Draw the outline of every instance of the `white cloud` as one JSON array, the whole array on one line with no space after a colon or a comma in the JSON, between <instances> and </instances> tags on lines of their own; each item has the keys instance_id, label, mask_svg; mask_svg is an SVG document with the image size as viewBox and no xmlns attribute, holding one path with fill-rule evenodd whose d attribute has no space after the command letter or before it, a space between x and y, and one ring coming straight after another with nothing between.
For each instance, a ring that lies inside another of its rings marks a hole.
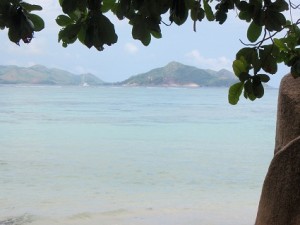
<instances>
[{"instance_id":1,"label":"white cloud","mask_svg":"<svg viewBox=\"0 0 300 225\"><path fill-rule=\"evenodd\" d=\"M84 67L79 65L75 67L73 71L74 71L74 73L78 74L82 74L89 73L89 71Z\"/></svg>"},{"instance_id":2,"label":"white cloud","mask_svg":"<svg viewBox=\"0 0 300 225\"><path fill-rule=\"evenodd\" d=\"M25 66L28 67L29 67L39 64L37 63L32 61L28 61L30 62L27 62Z\"/></svg>"},{"instance_id":3,"label":"white cloud","mask_svg":"<svg viewBox=\"0 0 300 225\"><path fill-rule=\"evenodd\" d=\"M223 56L215 58L207 58L201 55L199 51L197 50L193 50L189 52L186 55L187 58L192 60L196 65L202 68L206 68L216 70L225 69L232 70L232 60L229 59Z\"/></svg>"},{"instance_id":4,"label":"white cloud","mask_svg":"<svg viewBox=\"0 0 300 225\"><path fill-rule=\"evenodd\" d=\"M134 54L138 52L138 47L135 45L131 43L126 43L124 49L125 47L125 51L131 54Z\"/></svg>"},{"instance_id":5,"label":"white cloud","mask_svg":"<svg viewBox=\"0 0 300 225\"><path fill-rule=\"evenodd\" d=\"M3 61L3 63L1 64L6 65L16 65L24 67L29 67L39 64L33 61L25 62L21 62L17 60L13 59L15 60L11 60Z\"/></svg>"}]
</instances>

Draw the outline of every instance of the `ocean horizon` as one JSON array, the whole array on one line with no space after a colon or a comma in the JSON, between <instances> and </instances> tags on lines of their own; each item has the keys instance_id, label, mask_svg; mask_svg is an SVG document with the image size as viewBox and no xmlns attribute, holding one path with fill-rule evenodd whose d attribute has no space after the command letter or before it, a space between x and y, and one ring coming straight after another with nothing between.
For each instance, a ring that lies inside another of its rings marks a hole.
<instances>
[{"instance_id":1,"label":"ocean horizon","mask_svg":"<svg viewBox=\"0 0 300 225\"><path fill-rule=\"evenodd\" d=\"M19 225L23 224L36 225L68 224L77 225L185 225L245 225L254 224L262 186L274 149L278 89L266 89L264 97L253 102L241 99L238 105L232 106L227 101L228 88L104 87L26 86L0 86L0 115L0 225Z\"/></svg>"}]
</instances>

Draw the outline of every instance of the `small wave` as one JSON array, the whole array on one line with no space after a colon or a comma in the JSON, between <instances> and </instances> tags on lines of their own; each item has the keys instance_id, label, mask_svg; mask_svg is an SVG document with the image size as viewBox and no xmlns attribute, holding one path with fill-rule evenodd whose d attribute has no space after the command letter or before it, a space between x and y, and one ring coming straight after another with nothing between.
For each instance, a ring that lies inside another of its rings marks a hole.
<instances>
[{"instance_id":1,"label":"small wave","mask_svg":"<svg viewBox=\"0 0 300 225\"><path fill-rule=\"evenodd\" d=\"M128 213L128 210L124 209L115 209L117 210L112 210L103 212L100 214L107 216L115 216Z\"/></svg>"},{"instance_id":2,"label":"small wave","mask_svg":"<svg viewBox=\"0 0 300 225\"><path fill-rule=\"evenodd\" d=\"M3 220L0 221L0 225L22 225L30 223L33 221L33 216L26 214L16 217L10 218Z\"/></svg>"},{"instance_id":3,"label":"small wave","mask_svg":"<svg viewBox=\"0 0 300 225\"><path fill-rule=\"evenodd\" d=\"M89 219L91 217L91 213L85 212L81 213L79 213L74 215L69 218L73 220L82 219Z\"/></svg>"}]
</instances>

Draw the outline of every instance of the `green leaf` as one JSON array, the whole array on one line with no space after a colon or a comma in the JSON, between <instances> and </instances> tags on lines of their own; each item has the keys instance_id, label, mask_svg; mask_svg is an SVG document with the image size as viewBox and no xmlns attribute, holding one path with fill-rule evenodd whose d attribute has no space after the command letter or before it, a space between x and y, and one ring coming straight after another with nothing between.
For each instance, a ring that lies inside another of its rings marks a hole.
<instances>
[{"instance_id":1,"label":"green leaf","mask_svg":"<svg viewBox=\"0 0 300 225\"><path fill-rule=\"evenodd\" d=\"M270 77L266 74L257 74L258 77L259 75L260 81L265 83L269 81L270 79Z\"/></svg>"},{"instance_id":2,"label":"green leaf","mask_svg":"<svg viewBox=\"0 0 300 225\"><path fill-rule=\"evenodd\" d=\"M134 39L138 39L139 40L146 46L148 46L150 44L151 40L151 36L149 31L141 24L137 24L133 26L132 31L132 36Z\"/></svg>"},{"instance_id":3,"label":"green leaf","mask_svg":"<svg viewBox=\"0 0 300 225\"><path fill-rule=\"evenodd\" d=\"M239 99L244 87L244 84L241 82L235 84L230 87L228 95L228 99L230 104L235 105L238 103Z\"/></svg>"},{"instance_id":4,"label":"green leaf","mask_svg":"<svg viewBox=\"0 0 300 225\"><path fill-rule=\"evenodd\" d=\"M264 94L264 88L261 82L253 82L253 91L254 95L258 98L261 98Z\"/></svg>"},{"instance_id":5,"label":"green leaf","mask_svg":"<svg viewBox=\"0 0 300 225\"><path fill-rule=\"evenodd\" d=\"M276 59L272 58L274 57L270 57L266 60L268 61L263 62L262 67L264 71L271 74L275 74L277 72L278 68Z\"/></svg>"},{"instance_id":6,"label":"green leaf","mask_svg":"<svg viewBox=\"0 0 300 225\"><path fill-rule=\"evenodd\" d=\"M154 30L150 31L151 35L156 38L158 39L163 37L162 36L161 32L153 31Z\"/></svg>"},{"instance_id":7,"label":"green leaf","mask_svg":"<svg viewBox=\"0 0 300 225\"><path fill-rule=\"evenodd\" d=\"M289 49L288 48L282 40L277 38L274 38L273 40L275 45L279 48L280 51L288 51Z\"/></svg>"},{"instance_id":8,"label":"green leaf","mask_svg":"<svg viewBox=\"0 0 300 225\"><path fill-rule=\"evenodd\" d=\"M272 31L281 31L281 30L286 23L286 19L284 15L281 13L269 10L267 10L266 13L265 22L265 26L267 30Z\"/></svg>"},{"instance_id":9,"label":"green leaf","mask_svg":"<svg viewBox=\"0 0 300 225\"><path fill-rule=\"evenodd\" d=\"M202 21L203 20L205 16L205 12L204 9L200 8L199 12L198 13L198 21Z\"/></svg>"},{"instance_id":10,"label":"green leaf","mask_svg":"<svg viewBox=\"0 0 300 225\"><path fill-rule=\"evenodd\" d=\"M88 48L91 48L94 44L94 38L96 38L95 32L95 28L91 22L89 21L84 25L86 26L81 27L77 35L78 38L78 35L80 39L79 40L83 42Z\"/></svg>"},{"instance_id":11,"label":"green leaf","mask_svg":"<svg viewBox=\"0 0 300 225\"><path fill-rule=\"evenodd\" d=\"M289 49L293 49L300 44L299 41L300 34L299 29L295 24L289 27L288 35L284 39L284 40L286 44Z\"/></svg>"},{"instance_id":12,"label":"green leaf","mask_svg":"<svg viewBox=\"0 0 300 225\"><path fill-rule=\"evenodd\" d=\"M248 22L250 22L252 17L251 16L250 12L249 14L248 11L241 11L239 14L239 18L242 20L244 20Z\"/></svg>"},{"instance_id":13,"label":"green leaf","mask_svg":"<svg viewBox=\"0 0 300 225\"><path fill-rule=\"evenodd\" d=\"M170 10L170 18L169 18L171 22L175 22L178 25L182 25L186 20L188 16L188 9L186 4L187 4L186 0L176 0L172 6Z\"/></svg>"},{"instance_id":14,"label":"green leaf","mask_svg":"<svg viewBox=\"0 0 300 225\"><path fill-rule=\"evenodd\" d=\"M244 94L245 98L249 98L252 102L253 101L257 98L256 97L253 92L253 84L251 80L247 80L244 85Z\"/></svg>"},{"instance_id":15,"label":"green leaf","mask_svg":"<svg viewBox=\"0 0 300 225\"><path fill-rule=\"evenodd\" d=\"M191 9L191 13L190 16L191 14L191 18L194 22L195 21L198 19L198 8L194 7Z\"/></svg>"},{"instance_id":16,"label":"green leaf","mask_svg":"<svg viewBox=\"0 0 300 225\"><path fill-rule=\"evenodd\" d=\"M101 14L91 14L89 18L83 22L79 24L75 24L79 26L79 28L78 32L76 35L80 42L81 42L89 48L94 47L98 50L100 51L104 50L104 46L105 44L110 46L111 45L117 42L118 37L115 32L114 26L111 22L107 17L100 13ZM66 27L73 26L71 25L70 25Z\"/></svg>"},{"instance_id":17,"label":"green leaf","mask_svg":"<svg viewBox=\"0 0 300 225\"><path fill-rule=\"evenodd\" d=\"M213 21L215 18L212 10L209 4L208 5L208 0L203 0L205 14L207 19L209 20L207 21Z\"/></svg>"},{"instance_id":18,"label":"green leaf","mask_svg":"<svg viewBox=\"0 0 300 225\"><path fill-rule=\"evenodd\" d=\"M81 11L82 12L88 11L87 10L88 4L88 0L73 0L76 5L77 10Z\"/></svg>"},{"instance_id":19,"label":"green leaf","mask_svg":"<svg viewBox=\"0 0 300 225\"><path fill-rule=\"evenodd\" d=\"M270 4L269 9L272 9L274 11L281 12L289 9L289 7L288 3L284 0L276 0L275 2Z\"/></svg>"},{"instance_id":20,"label":"green leaf","mask_svg":"<svg viewBox=\"0 0 300 225\"><path fill-rule=\"evenodd\" d=\"M239 80L242 82L244 82L250 78L252 77L246 72L241 72L239 76Z\"/></svg>"},{"instance_id":21,"label":"green leaf","mask_svg":"<svg viewBox=\"0 0 300 225\"><path fill-rule=\"evenodd\" d=\"M240 3L239 1L237 5L236 5L239 10L242 11L248 11L249 5L250 4L245 1L240 1Z\"/></svg>"},{"instance_id":22,"label":"green leaf","mask_svg":"<svg viewBox=\"0 0 300 225\"><path fill-rule=\"evenodd\" d=\"M104 44L109 45L109 46L117 42L118 38L118 37L115 32L114 26L111 22L106 16L102 15L98 15L98 34L101 39L101 40L103 43Z\"/></svg>"},{"instance_id":23,"label":"green leaf","mask_svg":"<svg viewBox=\"0 0 300 225\"><path fill-rule=\"evenodd\" d=\"M82 16L82 12L78 10L76 10L72 12L67 15L74 21L76 21L80 20L81 16Z\"/></svg>"},{"instance_id":24,"label":"green leaf","mask_svg":"<svg viewBox=\"0 0 300 225\"><path fill-rule=\"evenodd\" d=\"M298 58L299 57L292 55L294 56L290 56L286 61L286 65L290 67L292 66L297 62Z\"/></svg>"},{"instance_id":25,"label":"green leaf","mask_svg":"<svg viewBox=\"0 0 300 225\"><path fill-rule=\"evenodd\" d=\"M226 11L218 10L215 15L215 18L217 22L218 20L219 24L223 24L226 20L227 19L227 15Z\"/></svg>"},{"instance_id":26,"label":"green leaf","mask_svg":"<svg viewBox=\"0 0 300 225\"><path fill-rule=\"evenodd\" d=\"M154 18L148 18L146 19L147 27L153 37L157 38L161 38L162 36L160 26L159 27L160 20L158 20Z\"/></svg>"},{"instance_id":27,"label":"green leaf","mask_svg":"<svg viewBox=\"0 0 300 225\"><path fill-rule=\"evenodd\" d=\"M11 26L8 31L8 36L10 40L11 41L17 44L18 46L21 38L21 35L19 31L13 26Z\"/></svg>"},{"instance_id":28,"label":"green leaf","mask_svg":"<svg viewBox=\"0 0 300 225\"><path fill-rule=\"evenodd\" d=\"M28 14L28 18L30 19L33 24L34 28L34 31L38 31L37 32L42 30L43 28L44 30L45 25L43 19L39 16L35 14Z\"/></svg>"},{"instance_id":29,"label":"green leaf","mask_svg":"<svg viewBox=\"0 0 300 225\"><path fill-rule=\"evenodd\" d=\"M262 65L261 65L263 70L268 73L273 74L275 74L277 72L278 68L276 59L270 55L262 58L261 59Z\"/></svg>"},{"instance_id":30,"label":"green leaf","mask_svg":"<svg viewBox=\"0 0 300 225\"><path fill-rule=\"evenodd\" d=\"M300 76L300 60L298 57L298 59L293 65L291 68L291 73L294 78L299 78Z\"/></svg>"},{"instance_id":31,"label":"green leaf","mask_svg":"<svg viewBox=\"0 0 300 225\"><path fill-rule=\"evenodd\" d=\"M237 77L239 77L239 75L243 72L247 72L247 68L244 62L244 61L237 59L238 60L234 60L233 64L232 68L233 67L234 72Z\"/></svg>"},{"instance_id":32,"label":"green leaf","mask_svg":"<svg viewBox=\"0 0 300 225\"><path fill-rule=\"evenodd\" d=\"M24 2L20 2L21 7L27 11L28 12L35 11L39 11L43 9L40 5L34 5Z\"/></svg>"},{"instance_id":33,"label":"green leaf","mask_svg":"<svg viewBox=\"0 0 300 225\"><path fill-rule=\"evenodd\" d=\"M277 53L277 52L275 48L277 46L271 45L265 45L261 50L260 48L259 53L261 64L261 66L264 71L268 73L274 74L277 72L278 66L277 68L277 63L276 59L273 54L273 53Z\"/></svg>"},{"instance_id":34,"label":"green leaf","mask_svg":"<svg viewBox=\"0 0 300 225\"><path fill-rule=\"evenodd\" d=\"M186 5L188 8L192 8L194 6L195 2L195 0L184 0L186 1ZM160 2L165 2L163 1L168 2L168 0L167 0L163 0ZM197 0L196 2L198 2Z\"/></svg>"},{"instance_id":35,"label":"green leaf","mask_svg":"<svg viewBox=\"0 0 300 225\"><path fill-rule=\"evenodd\" d=\"M65 15L59 15L56 19L56 23L60 26L66 26L72 24L72 19L69 17Z\"/></svg>"},{"instance_id":36,"label":"green leaf","mask_svg":"<svg viewBox=\"0 0 300 225\"><path fill-rule=\"evenodd\" d=\"M253 22L257 25L263 27L265 24L264 25L266 14L264 10L257 10L254 15L253 18Z\"/></svg>"},{"instance_id":37,"label":"green leaf","mask_svg":"<svg viewBox=\"0 0 300 225\"><path fill-rule=\"evenodd\" d=\"M102 3L101 11L104 13L105 12L107 12L113 9L114 9L115 5L115 0L103 0Z\"/></svg>"},{"instance_id":38,"label":"green leaf","mask_svg":"<svg viewBox=\"0 0 300 225\"><path fill-rule=\"evenodd\" d=\"M69 14L75 11L77 7L77 1L71 0L62 0L62 4L61 2L62 8L64 13Z\"/></svg>"},{"instance_id":39,"label":"green leaf","mask_svg":"<svg viewBox=\"0 0 300 225\"><path fill-rule=\"evenodd\" d=\"M139 40L146 46L148 46L150 44L151 40L151 36L150 32L147 28L147 23L145 20L145 19L138 15L130 21L132 24L133 25L132 30L132 37Z\"/></svg>"},{"instance_id":40,"label":"green leaf","mask_svg":"<svg viewBox=\"0 0 300 225\"><path fill-rule=\"evenodd\" d=\"M61 30L60 31L58 35L58 42L63 41L63 43L68 43L66 44L73 43L76 39L78 34L81 28L80 25L76 24L72 24L67 26L63 29Z\"/></svg>"},{"instance_id":41,"label":"green leaf","mask_svg":"<svg viewBox=\"0 0 300 225\"><path fill-rule=\"evenodd\" d=\"M81 26L80 30L77 35L78 39L81 43L85 44L85 41L84 43L86 36L86 23L85 23Z\"/></svg>"},{"instance_id":42,"label":"green leaf","mask_svg":"<svg viewBox=\"0 0 300 225\"><path fill-rule=\"evenodd\" d=\"M236 55L236 59L243 59L244 63L248 65L247 69L249 69L249 64L252 65L257 72L260 68L260 62L258 57L258 53L256 49L257 48L251 48L247 47L245 48L240 49Z\"/></svg>"},{"instance_id":43,"label":"green leaf","mask_svg":"<svg viewBox=\"0 0 300 225\"><path fill-rule=\"evenodd\" d=\"M247 33L247 37L249 41L253 43L253 42L258 41L256 40L260 37L262 30L262 26L257 25L253 20L248 28Z\"/></svg>"}]
</instances>

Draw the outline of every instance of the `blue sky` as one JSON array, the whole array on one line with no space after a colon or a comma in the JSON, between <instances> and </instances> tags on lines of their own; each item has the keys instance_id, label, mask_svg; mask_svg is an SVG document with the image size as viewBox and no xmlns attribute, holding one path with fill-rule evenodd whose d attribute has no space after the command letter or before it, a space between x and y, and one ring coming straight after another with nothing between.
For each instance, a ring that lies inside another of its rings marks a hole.
<instances>
[{"instance_id":1,"label":"blue sky","mask_svg":"<svg viewBox=\"0 0 300 225\"><path fill-rule=\"evenodd\" d=\"M90 72L96 75L104 81L120 81L137 74L149 71L150 69L164 66L172 61L177 61L187 65L199 67L197 68L219 70L224 68L232 71L231 66L237 51L243 46L238 39L246 41L247 23L237 20L234 12L223 26L217 23L204 21L197 24L197 32L193 32L193 23L189 22L181 26L174 25L170 26L161 25L163 38L159 39L153 38L149 46L145 47L137 40L132 39L131 34L131 28L128 24L128 21L119 21L114 17L110 16L118 35L118 43L112 46L106 46L104 50L100 52L95 49L89 49L78 42L65 48L63 48L57 39L57 34L60 28L56 23L55 18L62 13L57 0L28 0L27 2L39 4L43 6L43 11L38 14L44 18L46 26L44 30L35 34L35 37L29 45L22 43L18 46L10 42L7 36L7 30L0 31L0 37L2 42L0 52L0 65L6 65L31 66L37 64L41 64L51 68L60 68L77 74ZM280 66L278 73L271 77L270 85L277 87L283 75L287 74L290 69L284 66Z\"/></svg>"}]
</instances>

